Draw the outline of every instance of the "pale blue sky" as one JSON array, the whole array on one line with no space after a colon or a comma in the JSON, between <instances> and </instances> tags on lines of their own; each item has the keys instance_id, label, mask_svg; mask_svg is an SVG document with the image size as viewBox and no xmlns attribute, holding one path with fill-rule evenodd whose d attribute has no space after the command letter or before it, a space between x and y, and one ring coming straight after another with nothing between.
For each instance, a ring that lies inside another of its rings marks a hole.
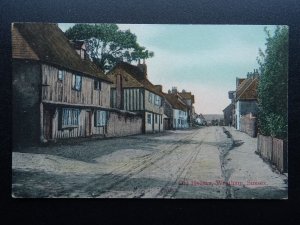
<instances>
[{"instance_id":1,"label":"pale blue sky","mask_svg":"<svg viewBox=\"0 0 300 225\"><path fill-rule=\"evenodd\" d=\"M180 90L192 91L195 95L195 109L197 113L210 114L222 114L222 111L230 102L228 98L228 90L235 90L235 81L236 77L245 77L247 73L259 68L256 59L258 55L258 48L265 49L265 41L264 25L179 25L143 24L117 24L121 30L129 30L137 35L138 43L156 54L153 58L146 60L148 68L148 77L151 82L155 84L162 84L165 92L175 86ZM63 31L75 24L59 24L59 26ZM275 26L267 26L269 30L274 30Z\"/></svg>"}]
</instances>

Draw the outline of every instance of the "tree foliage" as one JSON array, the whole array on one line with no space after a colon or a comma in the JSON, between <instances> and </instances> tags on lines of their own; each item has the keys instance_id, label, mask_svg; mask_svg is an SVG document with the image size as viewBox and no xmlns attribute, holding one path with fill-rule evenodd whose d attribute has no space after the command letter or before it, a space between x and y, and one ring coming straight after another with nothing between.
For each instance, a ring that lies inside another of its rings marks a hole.
<instances>
[{"instance_id":1,"label":"tree foliage","mask_svg":"<svg viewBox=\"0 0 300 225\"><path fill-rule=\"evenodd\" d=\"M260 70L261 74L258 89L259 123L259 131L264 135L268 135L279 138L286 139L287 137L287 92L288 70L288 26L277 26L273 35L265 28L266 36L266 51L259 50L259 56L257 60L260 66Z\"/></svg>"},{"instance_id":2,"label":"tree foliage","mask_svg":"<svg viewBox=\"0 0 300 225\"><path fill-rule=\"evenodd\" d=\"M121 61L125 61L131 63L132 61L136 61L140 59L146 59L154 56L154 53L149 51L144 47L140 46L137 42L137 38L135 34L131 33L130 30L123 31L119 30L119 27L115 24L77 24L65 31L65 35L71 40L85 40L86 42L87 52L92 59L102 70L106 71L112 68L117 62Z\"/></svg>"}]
</instances>

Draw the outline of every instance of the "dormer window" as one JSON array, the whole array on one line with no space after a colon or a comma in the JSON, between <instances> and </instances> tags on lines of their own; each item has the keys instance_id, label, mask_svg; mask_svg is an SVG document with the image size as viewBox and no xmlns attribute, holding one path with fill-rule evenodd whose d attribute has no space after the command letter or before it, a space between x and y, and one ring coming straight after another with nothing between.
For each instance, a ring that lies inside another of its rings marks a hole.
<instances>
[{"instance_id":1,"label":"dormer window","mask_svg":"<svg viewBox=\"0 0 300 225\"><path fill-rule=\"evenodd\" d=\"M101 82L98 80L94 80L94 89L97 90L101 90Z\"/></svg>"},{"instance_id":2,"label":"dormer window","mask_svg":"<svg viewBox=\"0 0 300 225\"><path fill-rule=\"evenodd\" d=\"M64 77L64 72L66 72L62 70L58 70L58 79L59 81L63 81Z\"/></svg>"}]
</instances>

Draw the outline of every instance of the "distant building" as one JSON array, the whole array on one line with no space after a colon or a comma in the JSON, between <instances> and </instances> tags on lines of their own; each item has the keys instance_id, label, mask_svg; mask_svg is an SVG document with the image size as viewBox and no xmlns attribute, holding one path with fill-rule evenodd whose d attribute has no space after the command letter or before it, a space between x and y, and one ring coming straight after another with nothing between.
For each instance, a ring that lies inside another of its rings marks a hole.
<instances>
[{"instance_id":1,"label":"distant building","mask_svg":"<svg viewBox=\"0 0 300 225\"><path fill-rule=\"evenodd\" d=\"M230 103L223 111L224 117L224 125L227 126L232 126L233 122L233 116L234 104Z\"/></svg>"},{"instance_id":2,"label":"distant building","mask_svg":"<svg viewBox=\"0 0 300 225\"><path fill-rule=\"evenodd\" d=\"M180 129L187 128L189 127L188 120L188 107L185 103L183 98L177 93L168 93L170 94L165 94L166 100L171 104L172 108L172 128L175 129Z\"/></svg>"},{"instance_id":3,"label":"distant building","mask_svg":"<svg viewBox=\"0 0 300 225\"><path fill-rule=\"evenodd\" d=\"M172 87L172 91L169 91L169 93L175 94L179 94L181 98L184 102L187 107L187 112L188 118L187 116L187 121L190 127L192 126L193 119L195 119L195 115L194 114L195 112L193 104L195 103L195 96L190 92L188 92L183 89L182 92L178 92L177 87Z\"/></svg>"},{"instance_id":4,"label":"distant building","mask_svg":"<svg viewBox=\"0 0 300 225\"><path fill-rule=\"evenodd\" d=\"M196 116L195 123L198 125L206 125L207 122L206 121L203 115L201 114L197 115Z\"/></svg>"}]
</instances>

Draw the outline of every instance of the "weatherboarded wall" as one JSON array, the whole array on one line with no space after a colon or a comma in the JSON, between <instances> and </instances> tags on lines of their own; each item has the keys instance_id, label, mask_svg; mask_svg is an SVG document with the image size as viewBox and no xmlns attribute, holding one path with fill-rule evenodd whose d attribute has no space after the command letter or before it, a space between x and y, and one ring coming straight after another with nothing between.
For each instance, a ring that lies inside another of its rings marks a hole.
<instances>
[{"instance_id":1,"label":"weatherboarded wall","mask_svg":"<svg viewBox=\"0 0 300 225\"><path fill-rule=\"evenodd\" d=\"M129 114L125 112L118 111L114 112L108 112L109 114L108 118L107 125L98 127L94 125L95 112L90 109L80 109L79 118L79 126L73 127L61 128L59 125L61 117L59 115L61 109L57 108L54 113L52 123L52 137L49 139L60 139L80 137L85 137L101 135L103 137L113 137L124 136L142 133L142 115L137 115ZM44 125L44 134L46 131L47 127ZM91 112L91 118L88 117Z\"/></svg>"},{"instance_id":2,"label":"weatherboarded wall","mask_svg":"<svg viewBox=\"0 0 300 225\"><path fill-rule=\"evenodd\" d=\"M61 70L65 71L63 80L58 80L58 68L49 65L43 64L42 67L42 101L58 102L74 104L82 104L100 106L106 107L110 107L110 84L105 82L101 82L101 90L94 90L94 78L82 76L82 86L80 91L72 89L72 77L74 73L63 69Z\"/></svg>"}]
</instances>

